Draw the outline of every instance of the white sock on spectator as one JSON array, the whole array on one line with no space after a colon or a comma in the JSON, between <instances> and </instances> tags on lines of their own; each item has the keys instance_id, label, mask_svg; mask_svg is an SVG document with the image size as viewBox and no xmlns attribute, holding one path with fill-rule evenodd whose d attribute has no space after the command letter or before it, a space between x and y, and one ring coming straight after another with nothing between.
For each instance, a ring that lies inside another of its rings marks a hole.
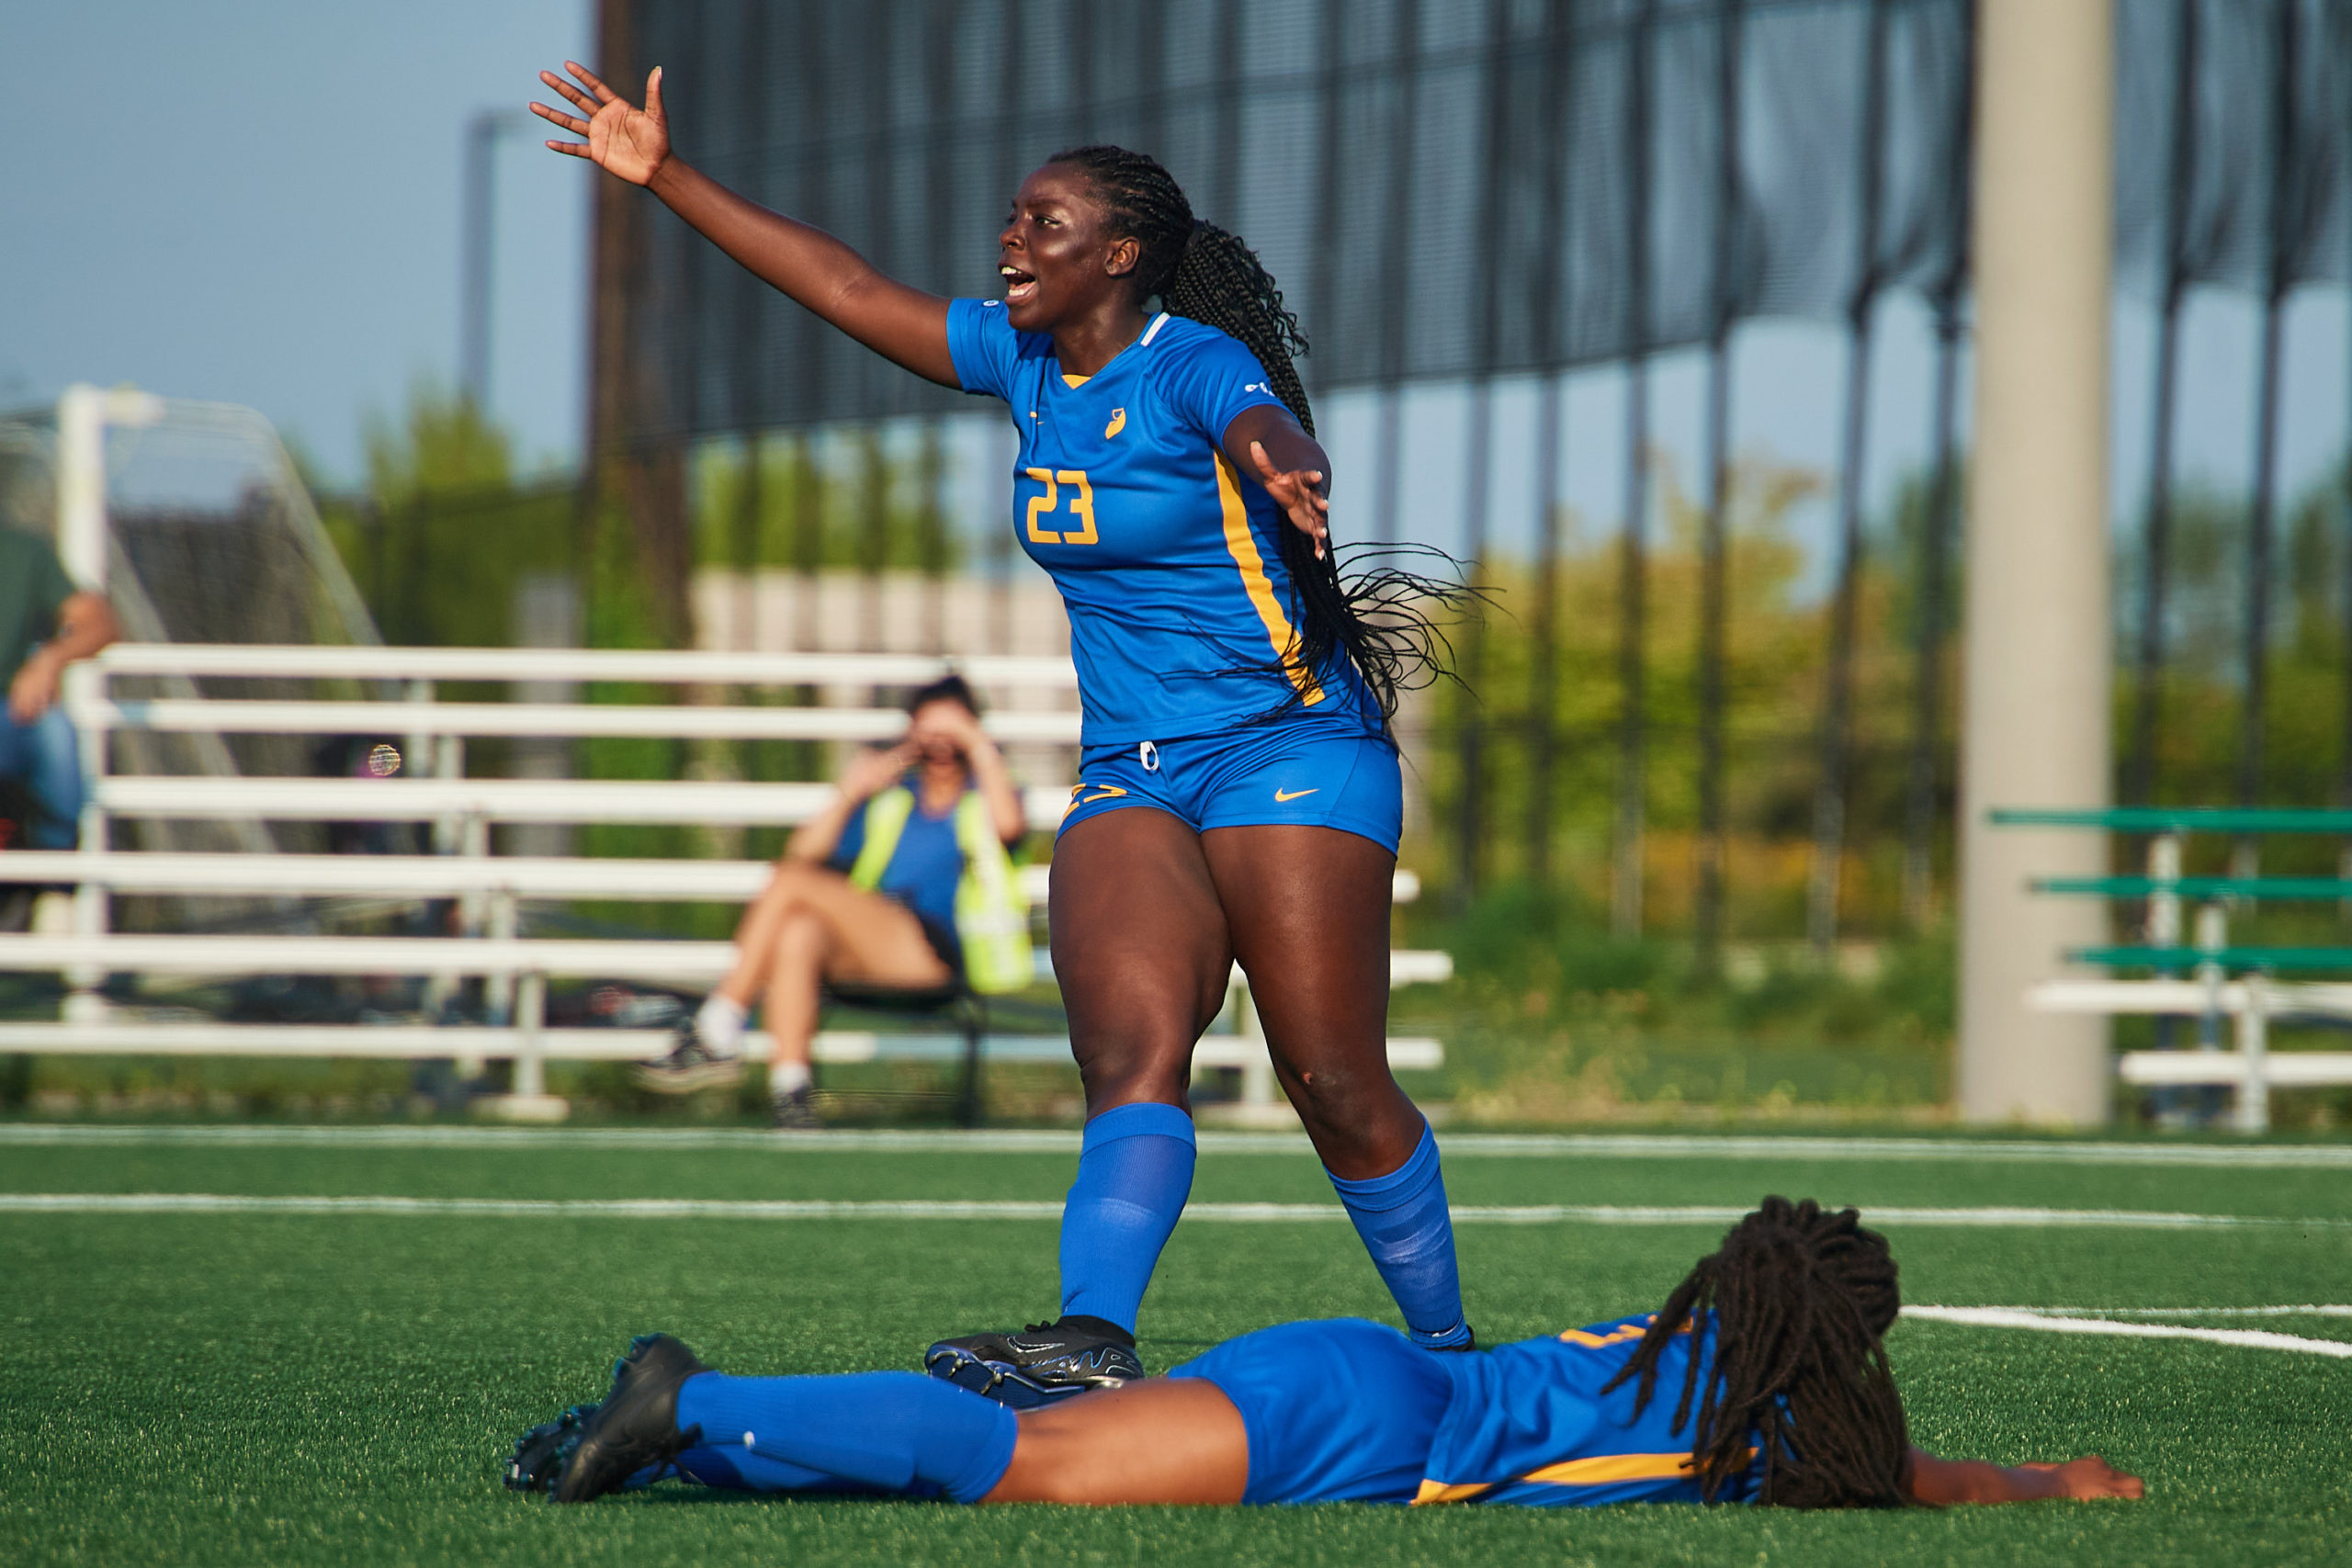
<instances>
[{"instance_id":1,"label":"white sock on spectator","mask_svg":"<svg viewBox=\"0 0 2352 1568\"><path fill-rule=\"evenodd\" d=\"M770 1094L775 1099L785 1099L809 1088L813 1081L810 1066L805 1062L787 1060L771 1066L769 1077Z\"/></svg>"},{"instance_id":2,"label":"white sock on spectator","mask_svg":"<svg viewBox=\"0 0 2352 1568\"><path fill-rule=\"evenodd\" d=\"M706 1000L695 1016L695 1032L702 1043L716 1055L731 1057L738 1055L740 1043L748 1017L748 1008L723 994L713 992Z\"/></svg>"}]
</instances>

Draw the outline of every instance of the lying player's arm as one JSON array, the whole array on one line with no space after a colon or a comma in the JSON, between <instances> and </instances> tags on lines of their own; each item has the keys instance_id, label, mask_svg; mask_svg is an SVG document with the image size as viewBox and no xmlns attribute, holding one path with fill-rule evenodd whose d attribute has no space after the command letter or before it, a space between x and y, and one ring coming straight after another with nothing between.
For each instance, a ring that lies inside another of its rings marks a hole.
<instances>
[{"instance_id":1,"label":"lying player's arm","mask_svg":"<svg viewBox=\"0 0 2352 1568\"><path fill-rule=\"evenodd\" d=\"M1319 559L1329 544L1329 461L1323 448L1285 408L1262 404L1250 408L1235 417L1224 433L1220 447L1238 471L1257 477L1294 526L1316 541Z\"/></svg>"},{"instance_id":2,"label":"lying player's arm","mask_svg":"<svg viewBox=\"0 0 2352 1568\"><path fill-rule=\"evenodd\" d=\"M860 343L906 368L949 388L959 386L947 342L947 300L890 279L847 245L820 230L773 212L731 192L684 163L671 151L658 67L648 79L645 109L633 107L580 64L565 62L579 86L544 70L539 79L590 118L584 119L534 102L533 113L586 140L585 144L548 141L549 149L590 160L619 177L645 186L739 264Z\"/></svg>"},{"instance_id":3,"label":"lying player's arm","mask_svg":"<svg viewBox=\"0 0 2352 1568\"><path fill-rule=\"evenodd\" d=\"M2138 1499L2144 1494L2142 1479L2113 1468L2098 1456L2086 1456L2061 1463L2034 1463L2005 1467L1985 1461L1941 1459L1915 1447L1909 1452L1905 1484L1911 1500L1932 1506L2008 1503L2055 1498L2085 1499L2112 1497Z\"/></svg>"}]
</instances>

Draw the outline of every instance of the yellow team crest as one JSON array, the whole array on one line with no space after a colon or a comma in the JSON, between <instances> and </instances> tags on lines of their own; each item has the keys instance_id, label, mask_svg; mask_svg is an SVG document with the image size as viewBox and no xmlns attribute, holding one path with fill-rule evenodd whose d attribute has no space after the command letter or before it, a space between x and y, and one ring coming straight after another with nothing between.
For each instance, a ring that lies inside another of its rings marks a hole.
<instances>
[{"instance_id":1,"label":"yellow team crest","mask_svg":"<svg viewBox=\"0 0 2352 1568\"><path fill-rule=\"evenodd\" d=\"M1126 421L1126 412L1123 406L1114 409L1103 434L1105 441L1114 438L1123 430Z\"/></svg>"}]
</instances>

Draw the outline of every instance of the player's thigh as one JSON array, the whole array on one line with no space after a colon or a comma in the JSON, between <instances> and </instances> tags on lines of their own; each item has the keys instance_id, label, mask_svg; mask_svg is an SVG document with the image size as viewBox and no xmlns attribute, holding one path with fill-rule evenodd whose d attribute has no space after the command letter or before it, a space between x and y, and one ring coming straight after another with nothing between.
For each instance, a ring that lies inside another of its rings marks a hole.
<instances>
[{"instance_id":1,"label":"player's thigh","mask_svg":"<svg viewBox=\"0 0 2352 1568\"><path fill-rule=\"evenodd\" d=\"M828 976L909 986L944 983L952 975L927 939L919 919L902 905L877 893L854 886L845 878L822 867L796 872L779 871L779 880L791 889L791 907L821 919L828 933L825 966Z\"/></svg>"},{"instance_id":2,"label":"player's thigh","mask_svg":"<svg viewBox=\"0 0 2352 1568\"><path fill-rule=\"evenodd\" d=\"M1154 1379L1081 1395L1023 1414L1012 1465L985 1500L990 1502L1048 1502L1080 1505L1157 1504L1238 1504L1249 1482L1249 1438L1240 1413L1222 1391L1207 1381Z\"/></svg>"},{"instance_id":3,"label":"player's thigh","mask_svg":"<svg viewBox=\"0 0 2352 1568\"><path fill-rule=\"evenodd\" d=\"M1248 976L1273 1067L1327 1167L1354 1179L1382 1174L1402 1163L1422 1134L1423 1120L1391 1074L1386 1056L1390 909L1395 857L1385 846L1351 832L1325 827L1277 825L1213 829L1201 836L1229 924L1236 955Z\"/></svg>"},{"instance_id":4,"label":"player's thigh","mask_svg":"<svg viewBox=\"0 0 2352 1568\"><path fill-rule=\"evenodd\" d=\"M1269 1035L1282 1055L1304 1068L1339 1066L1335 1058L1384 1048L1387 1009L1390 920L1395 856L1382 845L1351 831L1318 826L1267 825L1210 829L1200 837L1237 958L1250 978L1251 994Z\"/></svg>"},{"instance_id":5,"label":"player's thigh","mask_svg":"<svg viewBox=\"0 0 2352 1568\"><path fill-rule=\"evenodd\" d=\"M1178 818L1152 807L1129 807L1088 818L1060 834L1052 862L1049 914L1056 972L1070 1022L1073 1048L1088 1084L1090 1109L1099 1111L1135 1098L1181 1099L1193 1043L1222 1007L1232 959L1223 914L1198 835Z\"/></svg>"}]
</instances>

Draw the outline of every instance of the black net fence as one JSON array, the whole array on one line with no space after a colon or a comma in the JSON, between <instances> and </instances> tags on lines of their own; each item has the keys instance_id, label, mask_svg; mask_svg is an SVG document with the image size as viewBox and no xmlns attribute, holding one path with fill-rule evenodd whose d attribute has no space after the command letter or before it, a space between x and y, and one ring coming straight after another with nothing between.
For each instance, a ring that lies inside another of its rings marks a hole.
<instances>
[{"instance_id":1,"label":"black net fence","mask_svg":"<svg viewBox=\"0 0 2352 1568\"><path fill-rule=\"evenodd\" d=\"M1444 873L1466 886L1483 861L1538 880L1607 839L1615 923L1634 931L1662 850L1702 867L1689 891L1697 929L1786 927L1785 909L1736 910L1739 886L1787 888L1788 877L1739 861L1811 843L1804 926L1826 942L1860 886L1834 869L1864 850L1881 854L1866 902L1923 919L1951 818L1951 635L1956 620L1976 11L1968 0L612 0L613 69L631 86L661 63L680 151L724 184L840 235L893 275L944 294L994 295L997 230L1021 177L1059 149L1104 140L1151 151L1182 182L1196 209L1256 246L1315 344L1303 370L1316 393L1534 376L1625 366L1624 500L1613 543L1563 542L1556 449L1497 446L1476 397L1463 444L1464 554L1487 555L1489 467L1527 464L1543 510L1528 560L1496 552L1487 585L1511 581L1513 613L1464 634L1476 699L1442 700L1428 750L1431 796L1454 841ZM2352 286L2352 6L2338 0L2119 0L2115 11L2113 276L2120 299L2162 322L2149 385L2119 388L2120 416L2145 395L2157 430L2143 472L2116 475L2115 494L2143 511L2119 536L2127 798L2351 798L2352 515L2339 487L2289 496L2278 473L2284 302L2300 288ZM974 411L969 401L896 370L759 282L638 192L645 226L605 344L629 365L628 407L599 428L639 453L753 434ZM1848 334L1837 497L1829 601L1783 605L1790 631L1746 602L1788 484L1748 465L1722 410L1737 328L1771 318ZM2214 290L2252 297L2264 308L2246 499L2174 490L2181 301ZM1873 321L1898 297L1924 302L1935 339L1932 456L1886 518L1863 515ZM1702 348L1710 411L1702 460L1677 477L1649 436L1645 365ZM1367 491L1374 537L1396 537L1400 398L1386 398ZM1770 646L1770 680L1740 671Z\"/></svg>"},{"instance_id":2,"label":"black net fence","mask_svg":"<svg viewBox=\"0 0 2352 1568\"><path fill-rule=\"evenodd\" d=\"M1317 346L1307 369L1317 388L1570 367L1707 340L1727 321L1770 316L1837 321L1887 289L1948 294L1965 276L1972 7L1963 0L706 0L638 7L638 53L664 65L678 145L722 183L839 234L894 275L943 293L994 293L994 233L1021 175L1060 148L1105 140L1154 152L1185 186L1198 212L1248 237L1280 280ZM2117 8L2116 274L2131 290L2203 283L2252 290L2352 280L2352 8L2323 0L2132 0ZM953 407L953 399L875 360L666 218L657 224L635 351L655 372L637 433L682 434L878 417Z\"/></svg>"},{"instance_id":3,"label":"black net fence","mask_svg":"<svg viewBox=\"0 0 2352 1568\"><path fill-rule=\"evenodd\" d=\"M789 7L713 1L641 7L638 53L663 65L677 145L708 173L758 201L830 229L896 276L945 294L995 293L995 233L1020 177L1059 148L1104 140L1154 152L1185 186L1198 212L1244 235L1261 254L1317 345L1306 368L1316 388L1568 367L1706 340L1727 321L1761 314L1839 319L1873 290L1951 288L1962 271L1970 24L1966 0L814 0ZM657 397L636 433L682 434L878 417L954 407L954 399L876 361L667 219L658 224L634 350Z\"/></svg>"}]
</instances>

